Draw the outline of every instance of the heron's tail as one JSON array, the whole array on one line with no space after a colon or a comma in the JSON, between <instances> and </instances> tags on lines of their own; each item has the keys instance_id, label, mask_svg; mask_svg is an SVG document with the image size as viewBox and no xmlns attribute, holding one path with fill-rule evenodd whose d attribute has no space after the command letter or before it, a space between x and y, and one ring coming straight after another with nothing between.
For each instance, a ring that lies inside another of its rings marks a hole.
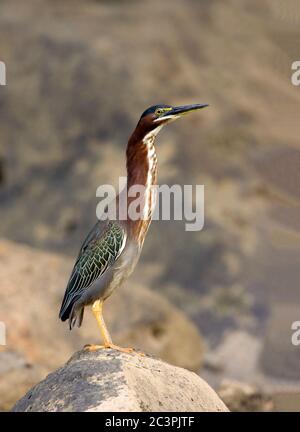
<instances>
[{"instance_id":1,"label":"heron's tail","mask_svg":"<svg viewBox=\"0 0 300 432\"><path fill-rule=\"evenodd\" d=\"M75 325L77 321L77 327L80 327L82 323L84 315L84 307L82 306L79 308L74 304L71 311L69 318L69 327L71 331Z\"/></svg>"},{"instance_id":2,"label":"heron's tail","mask_svg":"<svg viewBox=\"0 0 300 432\"><path fill-rule=\"evenodd\" d=\"M65 320L69 319L69 327L71 331L77 321L77 326L80 327L82 323L84 314L84 307L77 304L77 299L79 299L75 297L72 301L66 304L63 302L60 310L59 317L62 321L67 321Z\"/></svg>"}]
</instances>

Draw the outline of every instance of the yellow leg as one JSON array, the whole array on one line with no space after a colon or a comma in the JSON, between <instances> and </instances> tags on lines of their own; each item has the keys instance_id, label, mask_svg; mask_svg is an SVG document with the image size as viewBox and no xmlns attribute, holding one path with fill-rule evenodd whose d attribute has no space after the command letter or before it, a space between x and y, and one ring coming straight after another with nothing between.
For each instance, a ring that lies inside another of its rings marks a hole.
<instances>
[{"instance_id":1,"label":"yellow leg","mask_svg":"<svg viewBox=\"0 0 300 432\"><path fill-rule=\"evenodd\" d=\"M113 344L109 333L104 320L102 311L103 309L103 300L96 300L92 306L92 310L95 317L100 328L101 333L104 341L104 345L87 345L85 348L90 351L96 351L96 350L105 348L108 349L114 349L123 352L127 353L131 353L133 352L133 348L123 348Z\"/></svg>"}]
</instances>

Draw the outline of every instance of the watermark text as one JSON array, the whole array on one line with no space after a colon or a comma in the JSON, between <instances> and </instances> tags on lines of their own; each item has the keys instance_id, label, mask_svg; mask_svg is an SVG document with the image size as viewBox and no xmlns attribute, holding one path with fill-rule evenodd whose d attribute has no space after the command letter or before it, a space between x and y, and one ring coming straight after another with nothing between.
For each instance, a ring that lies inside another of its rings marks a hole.
<instances>
[{"instance_id":1,"label":"watermark text","mask_svg":"<svg viewBox=\"0 0 300 432\"><path fill-rule=\"evenodd\" d=\"M299 86L300 84L300 61L294 61L292 64L291 69L296 72L294 72L291 77L291 81L294 86Z\"/></svg>"},{"instance_id":2,"label":"watermark text","mask_svg":"<svg viewBox=\"0 0 300 432\"><path fill-rule=\"evenodd\" d=\"M99 220L125 220L129 219L133 221L150 219L155 220L185 220L185 231L199 231L203 229L204 223L204 185L164 185L147 187L143 185L135 184L127 188L126 177L119 177L119 194L112 185L105 185L99 186L96 192L96 196L101 199L96 208L96 215ZM119 205L117 205L117 196Z\"/></svg>"},{"instance_id":3,"label":"watermark text","mask_svg":"<svg viewBox=\"0 0 300 432\"><path fill-rule=\"evenodd\" d=\"M294 346L299 346L300 344L300 321L294 321L291 326L291 330L295 331L292 334L291 341Z\"/></svg>"},{"instance_id":4,"label":"watermark text","mask_svg":"<svg viewBox=\"0 0 300 432\"><path fill-rule=\"evenodd\" d=\"M0 321L0 345L6 345L6 328L5 323Z\"/></svg>"},{"instance_id":5,"label":"watermark text","mask_svg":"<svg viewBox=\"0 0 300 432\"><path fill-rule=\"evenodd\" d=\"M1 86L5 86L6 84L6 66L4 62L2 61L0 61L0 84Z\"/></svg>"}]
</instances>

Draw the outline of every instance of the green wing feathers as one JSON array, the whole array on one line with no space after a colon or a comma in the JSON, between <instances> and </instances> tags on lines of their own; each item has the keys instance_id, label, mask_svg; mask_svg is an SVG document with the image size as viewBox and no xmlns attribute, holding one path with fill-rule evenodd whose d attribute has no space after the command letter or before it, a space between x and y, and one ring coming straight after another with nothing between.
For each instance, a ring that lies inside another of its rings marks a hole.
<instances>
[{"instance_id":1,"label":"green wing feathers","mask_svg":"<svg viewBox=\"0 0 300 432\"><path fill-rule=\"evenodd\" d=\"M81 253L75 265L75 272L80 275L80 282L83 287L87 287L95 280L104 273L107 268L118 258L124 238L124 232L122 228L115 223L109 222L108 229L100 239L96 239L90 242L88 246Z\"/></svg>"},{"instance_id":2,"label":"green wing feathers","mask_svg":"<svg viewBox=\"0 0 300 432\"><path fill-rule=\"evenodd\" d=\"M126 234L123 228L116 222L110 221L104 224L100 222L95 226L85 241L82 247L74 267L66 289L59 316L64 321L68 318L72 307L75 301L81 297L82 293L112 265L119 257L125 245L126 239Z\"/></svg>"}]
</instances>

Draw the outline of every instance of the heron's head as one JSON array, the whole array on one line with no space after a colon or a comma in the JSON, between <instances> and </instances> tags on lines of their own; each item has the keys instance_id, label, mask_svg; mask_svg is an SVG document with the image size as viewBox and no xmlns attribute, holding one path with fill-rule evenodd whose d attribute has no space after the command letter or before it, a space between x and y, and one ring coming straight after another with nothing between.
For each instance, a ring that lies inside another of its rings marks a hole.
<instances>
[{"instance_id":1,"label":"heron's head","mask_svg":"<svg viewBox=\"0 0 300 432\"><path fill-rule=\"evenodd\" d=\"M174 107L167 105L162 104L153 106L144 111L141 117L138 125L144 129L147 134L152 131L155 135L164 125L180 118L183 116L208 106L208 104L196 104L180 106Z\"/></svg>"}]
</instances>

